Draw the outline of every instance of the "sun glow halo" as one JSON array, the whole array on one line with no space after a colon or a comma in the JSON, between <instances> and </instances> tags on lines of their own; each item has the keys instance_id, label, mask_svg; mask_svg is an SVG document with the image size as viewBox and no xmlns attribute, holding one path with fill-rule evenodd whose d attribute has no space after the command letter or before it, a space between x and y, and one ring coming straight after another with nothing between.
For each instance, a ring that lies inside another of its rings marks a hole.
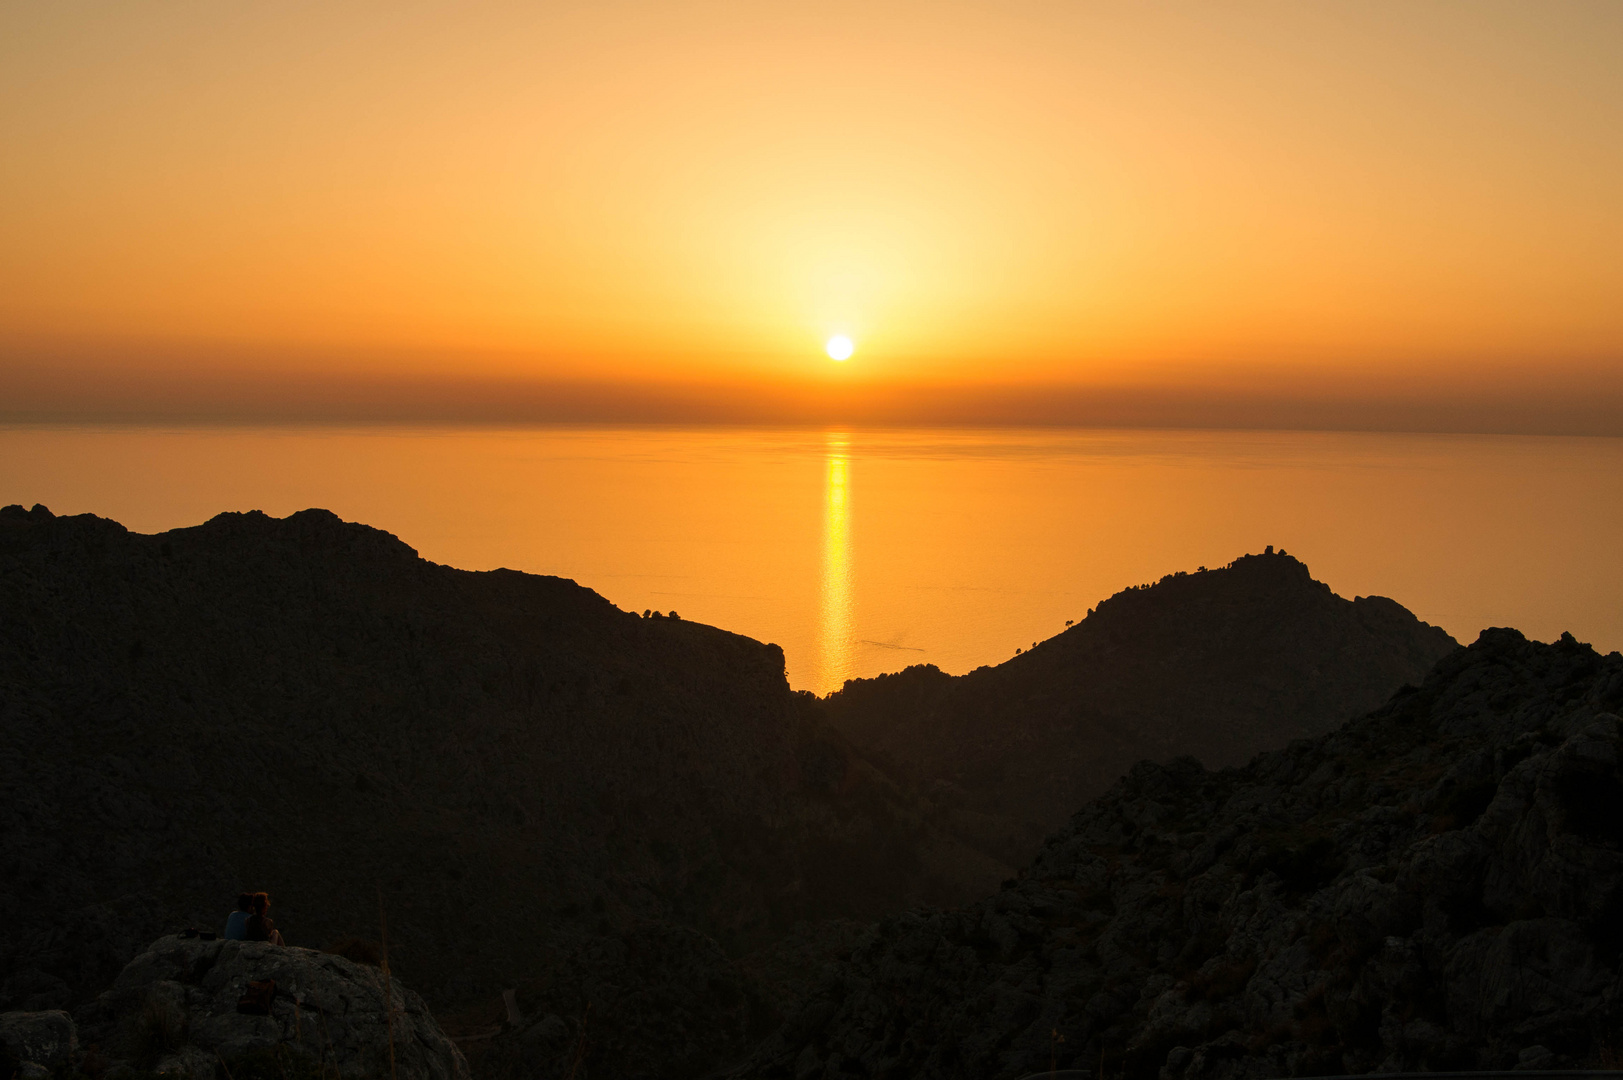
<instances>
[{"instance_id":1,"label":"sun glow halo","mask_svg":"<svg viewBox=\"0 0 1623 1080\"><path fill-rule=\"evenodd\" d=\"M826 342L825 349L828 356L833 360L840 362L847 360L854 352L854 345L849 337L842 335L837 335L832 337Z\"/></svg>"}]
</instances>

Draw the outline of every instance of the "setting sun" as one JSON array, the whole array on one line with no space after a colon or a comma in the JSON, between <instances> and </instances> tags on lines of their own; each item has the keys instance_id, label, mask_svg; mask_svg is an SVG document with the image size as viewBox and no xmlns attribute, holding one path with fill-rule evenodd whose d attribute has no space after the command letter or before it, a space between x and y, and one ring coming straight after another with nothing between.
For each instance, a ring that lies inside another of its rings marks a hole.
<instances>
[{"instance_id":1,"label":"setting sun","mask_svg":"<svg viewBox=\"0 0 1623 1080\"><path fill-rule=\"evenodd\" d=\"M826 353L832 359L839 362L847 361L854 351L854 345L849 337L842 335L836 335L828 340L825 346Z\"/></svg>"}]
</instances>

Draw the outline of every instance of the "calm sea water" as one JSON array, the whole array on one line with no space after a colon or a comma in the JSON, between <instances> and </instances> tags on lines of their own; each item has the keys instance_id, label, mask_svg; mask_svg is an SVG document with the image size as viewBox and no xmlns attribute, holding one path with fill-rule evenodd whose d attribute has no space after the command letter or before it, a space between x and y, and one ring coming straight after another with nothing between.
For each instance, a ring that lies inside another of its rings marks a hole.
<instances>
[{"instance_id":1,"label":"calm sea water","mask_svg":"<svg viewBox=\"0 0 1623 1080\"><path fill-rule=\"evenodd\" d=\"M1270 544L1295 554L1340 595L1389 595L1466 642L1487 625L1510 625L1545 640L1567 630L1607 651L1623 646L1623 440L1366 434L1073 431L856 431L551 428L522 430L15 428L0 428L0 502L44 503L59 513L97 512L142 533L195 524L223 510L261 509L277 516L315 505L395 533L431 560L469 569L507 567L574 578L631 611L656 607L784 646L792 685L822 693L846 680L929 661L955 673L1002 660L1081 617L1105 595L1177 570L1219 565Z\"/></svg>"}]
</instances>

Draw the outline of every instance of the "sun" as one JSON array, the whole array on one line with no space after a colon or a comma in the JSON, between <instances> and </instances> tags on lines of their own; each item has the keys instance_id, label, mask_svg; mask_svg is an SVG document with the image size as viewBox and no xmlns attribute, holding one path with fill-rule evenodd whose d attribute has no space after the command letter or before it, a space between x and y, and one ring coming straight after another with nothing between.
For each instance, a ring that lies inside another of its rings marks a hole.
<instances>
[{"instance_id":1,"label":"sun","mask_svg":"<svg viewBox=\"0 0 1623 1080\"><path fill-rule=\"evenodd\" d=\"M826 353L833 360L842 362L848 359L854 352L854 345L851 339L844 335L836 335L827 340L825 347Z\"/></svg>"}]
</instances>

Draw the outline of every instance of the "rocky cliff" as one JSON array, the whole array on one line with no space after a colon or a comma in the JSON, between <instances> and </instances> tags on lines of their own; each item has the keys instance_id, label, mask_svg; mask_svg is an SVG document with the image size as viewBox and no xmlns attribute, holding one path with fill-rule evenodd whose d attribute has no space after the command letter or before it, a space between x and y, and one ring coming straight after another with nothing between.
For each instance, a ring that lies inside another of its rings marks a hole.
<instances>
[{"instance_id":1,"label":"rocky cliff","mask_svg":"<svg viewBox=\"0 0 1623 1080\"><path fill-rule=\"evenodd\" d=\"M1216 570L1172 574L1155 584L1126 590L1102 602L1075 626L1003 664L953 678L928 665L869 680L853 680L827 701L830 722L859 746L901 765L942 806L942 820L1000 859L1022 863L1045 835L1139 761L1192 755L1211 768L1242 763L1260 751L1320 733L1378 706L1402 685L1419 681L1438 659L1458 647L1451 637L1384 597L1342 599L1293 557L1270 550Z\"/></svg>"},{"instance_id":2,"label":"rocky cliff","mask_svg":"<svg viewBox=\"0 0 1623 1080\"><path fill-rule=\"evenodd\" d=\"M887 919L739 1075L754 1077L1015 1077L1056 1064L1146 1080L1212 1080L1410 1070L1614 1067L1623 1044L1623 720L1623 655L1602 656L1568 637L1548 646L1494 629L1368 717L1217 773L1189 759L1139 766L1049 839L1034 862L997 895L959 910L924 910Z\"/></svg>"},{"instance_id":3,"label":"rocky cliff","mask_svg":"<svg viewBox=\"0 0 1623 1080\"><path fill-rule=\"evenodd\" d=\"M145 537L104 519L9 507L0 514L0 928L0 1008L55 1009L101 990L148 940L189 924L217 930L239 890L266 888L290 943L321 946L352 934L374 939L386 910L397 970L438 1005L496 991L635 925L690 926L736 953L806 918L869 917L927 899L965 898L1008 871L932 832L896 785L818 724L811 701L788 690L779 648L676 618L642 618L567 580L503 571L475 574L428 563L395 537L312 509L280 520L256 513L222 515L201 526Z\"/></svg>"}]
</instances>

